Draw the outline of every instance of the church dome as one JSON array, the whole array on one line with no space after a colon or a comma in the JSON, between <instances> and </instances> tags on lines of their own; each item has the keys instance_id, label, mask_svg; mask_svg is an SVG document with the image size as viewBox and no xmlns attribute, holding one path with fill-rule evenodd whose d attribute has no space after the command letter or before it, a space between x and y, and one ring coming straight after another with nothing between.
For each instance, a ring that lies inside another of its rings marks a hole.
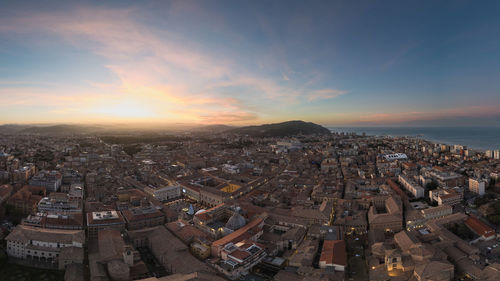
<instances>
[{"instance_id":1,"label":"church dome","mask_svg":"<svg viewBox=\"0 0 500 281\"><path fill-rule=\"evenodd\" d=\"M234 231L244 226L245 226L246 222L245 218L243 217L239 214L235 212L229 219L226 224L225 227Z\"/></svg>"}]
</instances>

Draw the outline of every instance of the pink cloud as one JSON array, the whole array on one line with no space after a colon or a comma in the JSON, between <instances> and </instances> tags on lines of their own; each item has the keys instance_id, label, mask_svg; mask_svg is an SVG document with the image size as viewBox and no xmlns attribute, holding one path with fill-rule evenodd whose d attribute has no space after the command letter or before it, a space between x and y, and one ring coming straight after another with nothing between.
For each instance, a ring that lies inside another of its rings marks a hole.
<instances>
[{"instance_id":1,"label":"pink cloud","mask_svg":"<svg viewBox=\"0 0 500 281\"><path fill-rule=\"evenodd\" d=\"M483 106L473 106L437 109L433 110L421 111L399 112L367 114L353 119L354 122L369 124L376 124L399 123L414 121L427 121L451 118L464 117L470 117L474 118L481 117L486 117L499 116L500 112L498 106L494 105L487 105Z\"/></svg>"}]
</instances>

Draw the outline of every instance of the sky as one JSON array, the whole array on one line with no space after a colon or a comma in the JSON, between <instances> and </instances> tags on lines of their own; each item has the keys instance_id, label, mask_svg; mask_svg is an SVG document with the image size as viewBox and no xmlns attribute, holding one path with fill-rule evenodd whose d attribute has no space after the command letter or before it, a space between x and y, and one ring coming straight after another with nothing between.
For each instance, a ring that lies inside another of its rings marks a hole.
<instances>
[{"instance_id":1,"label":"sky","mask_svg":"<svg viewBox=\"0 0 500 281\"><path fill-rule=\"evenodd\" d=\"M500 1L494 1L254 1L77 1L3 1L0 7L0 123L109 123L118 122L224 124L242 125L301 120L336 126L374 126L395 125L424 126L499 126L500 119Z\"/></svg>"}]
</instances>

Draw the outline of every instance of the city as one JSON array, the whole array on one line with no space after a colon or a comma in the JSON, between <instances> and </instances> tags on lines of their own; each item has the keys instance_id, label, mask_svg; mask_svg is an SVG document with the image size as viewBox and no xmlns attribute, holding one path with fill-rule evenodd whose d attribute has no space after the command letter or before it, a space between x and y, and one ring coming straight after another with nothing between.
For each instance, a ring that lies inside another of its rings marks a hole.
<instances>
[{"instance_id":1,"label":"city","mask_svg":"<svg viewBox=\"0 0 500 281\"><path fill-rule=\"evenodd\" d=\"M0 281L476 281L500 281L500 1L434 0L237 0L46 0L0 1Z\"/></svg>"},{"instance_id":2,"label":"city","mask_svg":"<svg viewBox=\"0 0 500 281\"><path fill-rule=\"evenodd\" d=\"M24 134L2 135L0 164L2 184L0 188L3 242L9 263L64 272L64 280L369 280L477 280L498 280L500 272L500 200L500 150L479 152L463 146L433 143L417 137L380 137L341 133L299 134L292 136L255 136L229 131L214 133L186 132L182 137L130 135L108 136L90 135L52 136L41 134Z\"/></svg>"}]
</instances>

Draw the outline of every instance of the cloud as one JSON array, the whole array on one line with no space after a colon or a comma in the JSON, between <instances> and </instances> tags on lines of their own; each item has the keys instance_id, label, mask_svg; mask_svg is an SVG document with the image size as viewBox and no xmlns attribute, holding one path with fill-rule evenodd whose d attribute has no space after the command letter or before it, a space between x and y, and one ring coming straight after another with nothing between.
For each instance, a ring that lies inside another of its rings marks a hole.
<instances>
[{"instance_id":1,"label":"cloud","mask_svg":"<svg viewBox=\"0 0 500 281\"><path fill-rule=\"evenodd\" d=\"M200 121L204 123L220 124L221 123L236 123L254 121L258 120L258 116L255 114L250 113L246 112L237 113L231 112L227 113L225 112L215 112L217 113L213 113L205 115L201 115L200 117Z\"/></svg>"},{"instance_id":2,"label":"cloud","mask_svg":"<svg viewBox=\"0 0 500 281\"><path fill-rule=\"evenodd\" d=\"M83 6L69 10L44 12L19 12L12 16L0 19L0 33L38 34L59 40L68 45L95 54L103 60L101 66L108 70L114 78L102 83L83 77L88 86L76 88L63 82L51 83L50 87L25 84L15 88L9 87L10 83L0 83L0 94L4 99L4 105L16 105L19 110L23 110L22 106L34 106L40 104L48 108L52 119L80 118L90 115L94 118L132 118L137 117L202 122L242 122L259 120L260 116L276 112L268 104L301 104L308 101L331 99L347 93L339 90L328 89L309 91L308 87L314 87L317 81L304 83L297 87L298 81L292 81L287 74L294 73L283 58L275 62L277 69L284 69L274 77L247 69L245 65L221 55L175 31L146 24L143 15L137 8L96 8ZM187 10L203 14L203 9L198 9L194 6L176 3L169 12L170 16ZM230 32L221 19L215 26L219 32ZM206 20L217 17L208 14ZM238 38L233 32L232 37Z\"/></svg>"},{"instance_id":3,"label":"cloud","mask_svg":"<svg viewBox=\"0 0 500 281\"><path fill-rule=\"evenodd\" d=\"M307 100L311 102L314 101L320 100L331 99L336 98L343 95L347 93L347 91L332 89L322 89L320 90L314 91L307 94Z\"/></svg>"},{"instance_id":4,"label":"cloud","mask_svg":"<svg viewBox=\"0 0 500 281\"><path fill-rule=\"evenodd\" d=\"M405 111L367 114L353 120L354 123L370 125L389 124L398 124L409 123L419 121L428 121L458 118L473 118L496 117L500 116L499 106L493 105L486 105L480 106L477 105L473 106L448 108L420 111Z\"/></svg>"}]
</instances>

